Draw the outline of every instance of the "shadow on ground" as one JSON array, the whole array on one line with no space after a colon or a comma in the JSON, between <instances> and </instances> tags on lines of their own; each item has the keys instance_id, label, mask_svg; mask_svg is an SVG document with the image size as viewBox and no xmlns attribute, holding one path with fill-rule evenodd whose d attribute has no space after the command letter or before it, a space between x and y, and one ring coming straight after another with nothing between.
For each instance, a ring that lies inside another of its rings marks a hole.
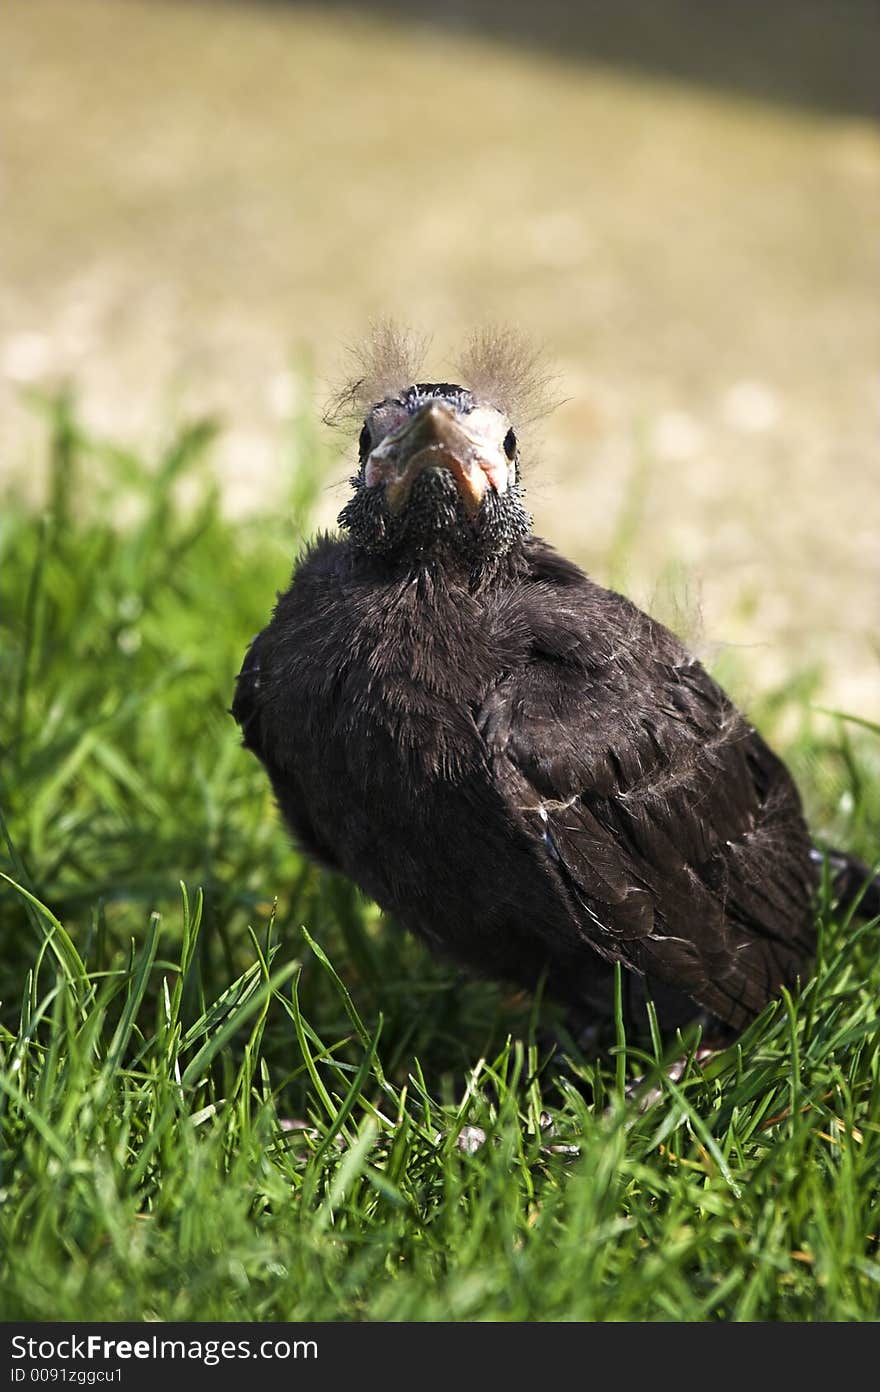
<instances>
[{"instance_id":1,"label":"shadow on ground","mask_svg":"<svg viewBox=\"0 0 880 1392\"><path fill-rule=\"evenodd\" d=\"M880 8L871 0L773 0L713 0L712 4L689 0L556 0L458 0L440 7L421 0L381 0L377 3L325 0L322 8L379 14L409 28L420 25L463 34L475 33L523 47L604 64L628 73L692 82L761 99L853 115L871 115L880 112ZM269 0L277 4L290 4L292 0Z\"/></svg>"}]
</instances>

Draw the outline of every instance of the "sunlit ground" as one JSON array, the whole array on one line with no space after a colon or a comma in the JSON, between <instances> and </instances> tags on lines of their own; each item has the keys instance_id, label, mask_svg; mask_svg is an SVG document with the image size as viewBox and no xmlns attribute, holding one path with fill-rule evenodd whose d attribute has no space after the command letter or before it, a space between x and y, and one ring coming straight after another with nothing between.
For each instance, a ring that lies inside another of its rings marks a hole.
<instances>
[{"instance_id":1,"label":"sunlit ground","mask_svg":"<svg viewBox=\"0 0 880 1392\"><path fill-rule=\"evenodd\" d=\"M124 0L7 0L0 21L3 139L0 167L0 471L33 484L43 427L21 402L22 388L72 379L91 426L148 449L178 417L211 410L228 423L216 457L234 510L279 487L285 420L320 403L369 317L390 312L434 334L436 371L453 372L455 346L473 325L506 319L545 344L565 401L542 426L530 474L537 527L603 579L615 579L645 605L701 631L700 642L749 644L742 663L758 689L814 665L825 670L819 700L876 718L880 685L880 496L877 278L880 140L867 120L771 104L529 51L525 46L318 8ZM349 464L342 457L328 476L325 521L340 509Z\"/></svg>"}]
</instances>

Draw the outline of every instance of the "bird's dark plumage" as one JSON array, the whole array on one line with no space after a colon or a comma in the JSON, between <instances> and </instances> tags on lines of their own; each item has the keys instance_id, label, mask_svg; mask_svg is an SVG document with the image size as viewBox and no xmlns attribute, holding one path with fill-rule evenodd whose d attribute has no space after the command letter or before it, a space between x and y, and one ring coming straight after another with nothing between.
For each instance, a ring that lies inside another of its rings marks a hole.
<instances>
[{"instance_id":1,"label":"bird's dark plumage","mask_svg":"<svg viewBox=\"0 0 880 1392\"><path fill-rule=\"evenodd\" d=\"M489 402L452 384L402 384L367 413L353 497L341 516L348 538L319 538L302 557L270 623L251 645L238 680L233 710L247 746L264 762L286 822L304 852L346 875L427 943L481 973L534 988L545 973L549 992L581 1010L608 1014L615 961L643 977L673 1024L701 1008L738 1030L781 988L807 974L814 949L817 866L796 790L783 764L678 639L623 597L599 586L527 529L514 426Z\"/></svg>"}]
</instances>

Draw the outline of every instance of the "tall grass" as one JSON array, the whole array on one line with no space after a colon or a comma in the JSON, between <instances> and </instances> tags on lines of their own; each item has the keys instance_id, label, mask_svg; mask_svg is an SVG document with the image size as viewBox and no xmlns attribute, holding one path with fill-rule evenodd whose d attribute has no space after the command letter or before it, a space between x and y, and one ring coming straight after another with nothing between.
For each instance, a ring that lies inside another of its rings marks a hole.
<instances>
[{"instance_id":1,"label":"tall grass","mask_svg":"<svg viewBox=\"0 0 880 1392\"><path fill-rule=\"evenodd\" d=\"M729 1051L673 1080L660 1065L695 1042L655 1039L646 1052L623 1037L596 1057L551 1055L551 1008L438 966L345 883L315 871L287 845L259 767L241 748L227 709L241 654L288 575L321 476L318 445L296 426L299 463L287 508L242 522L224 518L205 460L214 428L206 422L183 431L151 462L85 437L65 399L51 404L51 493L41 515L8 498L0 519L0 800L5 848L0 883L0 1316L9 1319L863 1319L880 1315L880 1047L877 927L844 920L823 903L818 971L799 999L778 1001ZM878 741L871 731L814 712L796 681L752 713L770 737L782 721L818 832L871 856L880 827Z\"/></svg>"}]
</instances>

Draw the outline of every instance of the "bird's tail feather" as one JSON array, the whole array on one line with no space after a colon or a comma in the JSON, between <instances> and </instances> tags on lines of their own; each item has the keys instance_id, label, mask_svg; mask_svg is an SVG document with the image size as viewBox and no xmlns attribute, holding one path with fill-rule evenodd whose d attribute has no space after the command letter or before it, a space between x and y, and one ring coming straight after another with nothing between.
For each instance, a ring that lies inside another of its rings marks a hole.
<instances>
[{"instance_id":1,"label":"bird's tail feather","mask_svg":"<svg viewBox=\"0 0 880 1392\"><path fill-rule=\"evenodd\" d=\"M832 889L841 907L846 910L852 908L862 917L868 919L880 916L880 875L875 875L858 857L833 849L814 849L811 854L814 862L821 866L827 862Z\"/></svg>"}]
</instances>

